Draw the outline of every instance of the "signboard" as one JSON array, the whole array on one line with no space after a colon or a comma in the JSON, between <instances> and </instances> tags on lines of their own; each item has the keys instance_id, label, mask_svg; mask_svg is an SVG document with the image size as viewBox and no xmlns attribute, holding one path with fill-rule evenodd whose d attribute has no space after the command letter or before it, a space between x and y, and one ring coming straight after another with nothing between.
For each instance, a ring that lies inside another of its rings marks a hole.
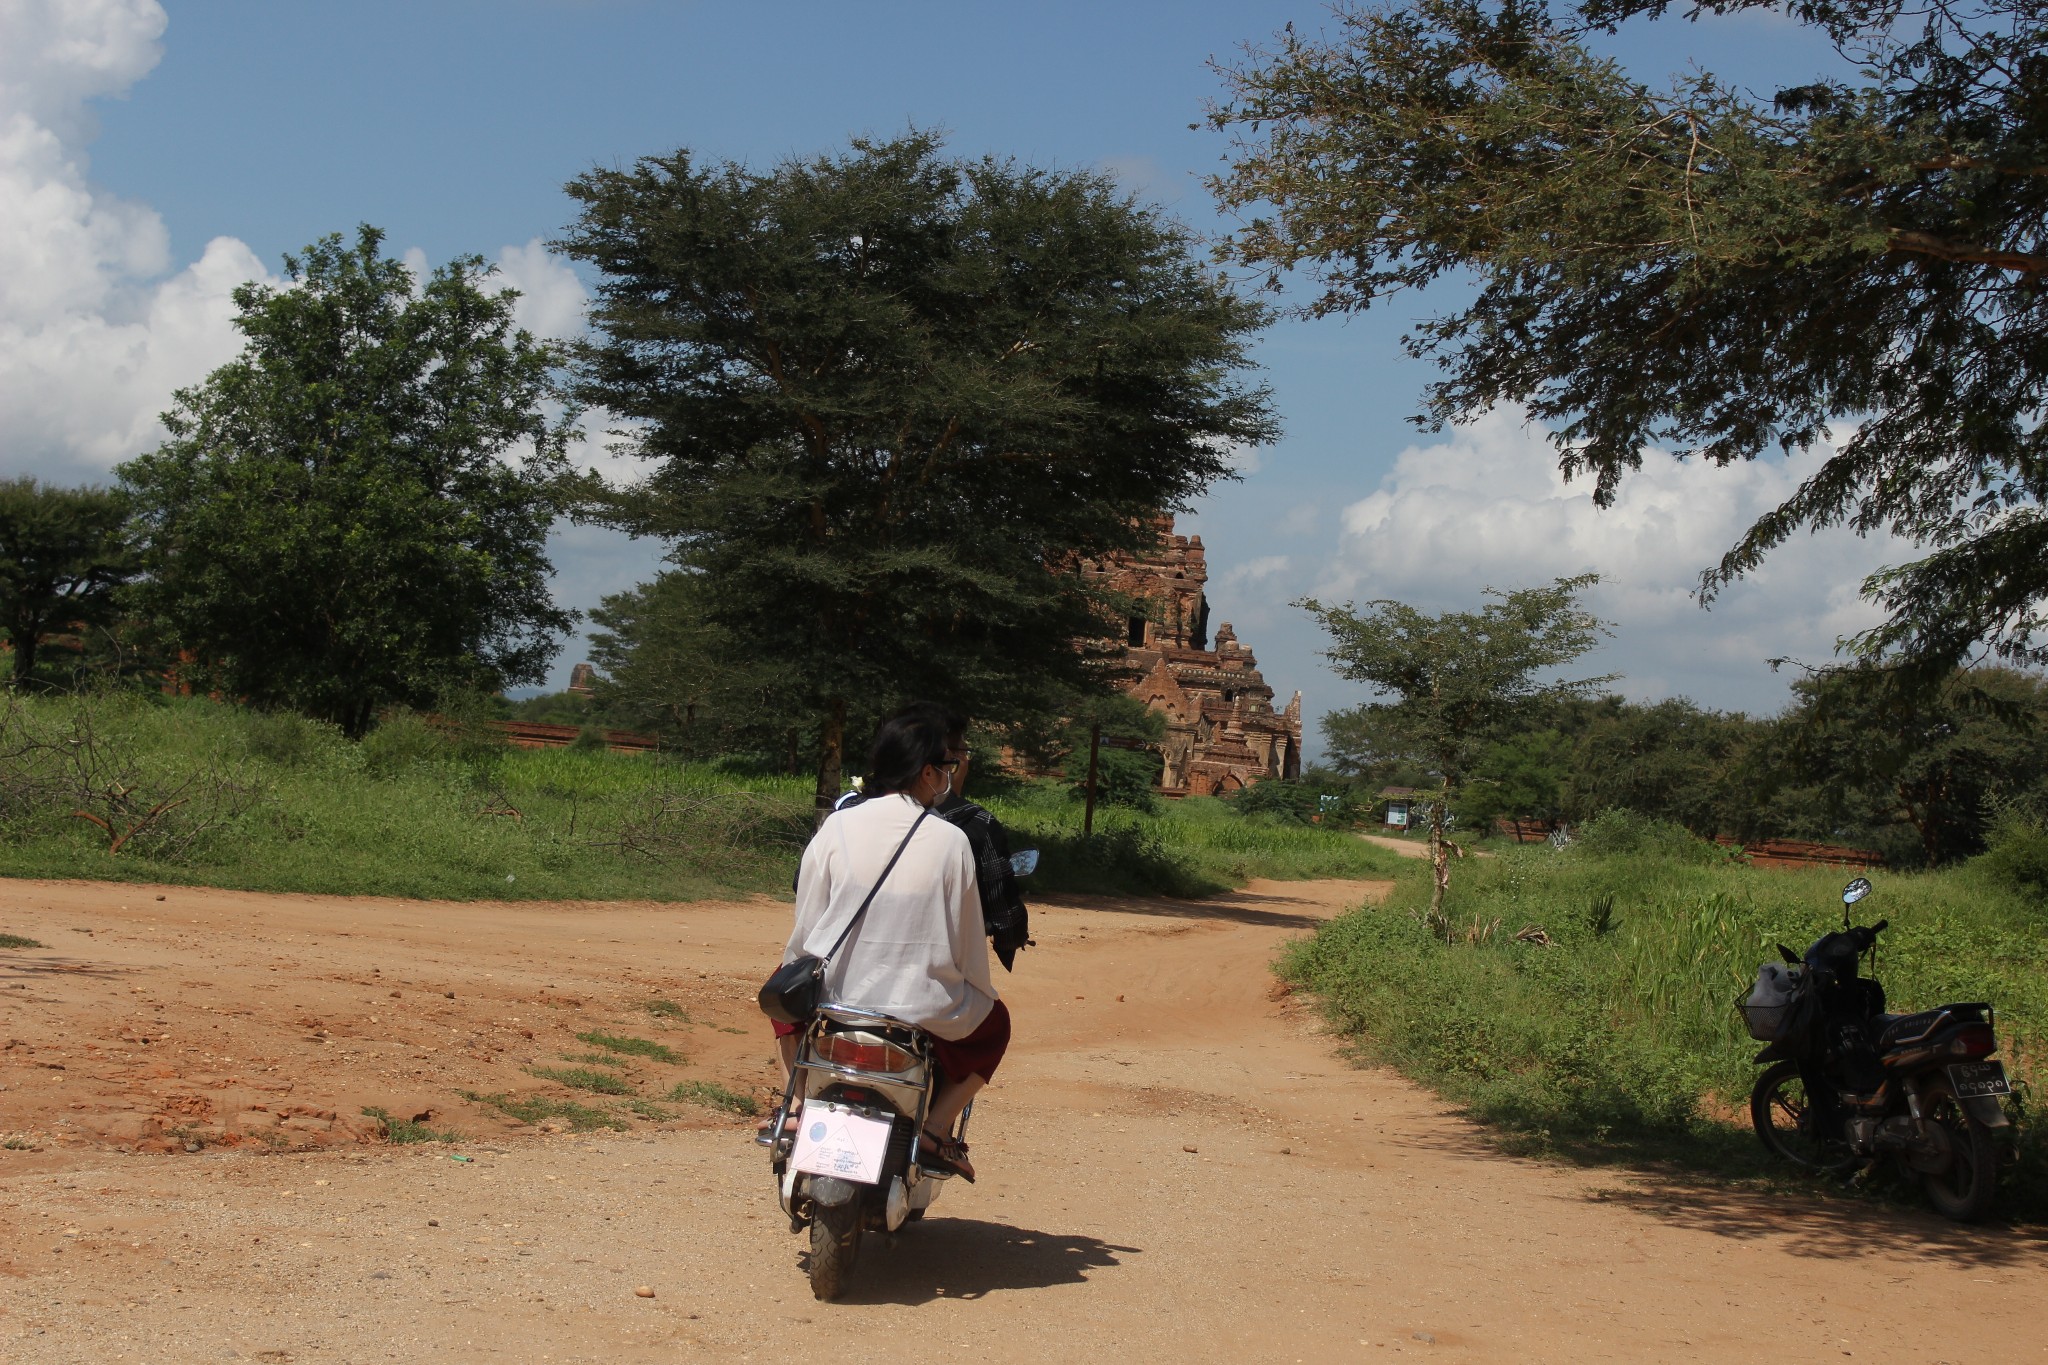
<instances>
[{"instance_id":1,"label":"signboard","mask_svg":"<svg viewBox=\"0 0 2048 1365\"><path fill-rule=\"evenodd\" d=\"M813 1100L805 1100L791 1161L791 1169L816 1175L828 1176L865 1184L878 1184L892 1125L834 1104Z\"/></svg>"}]
</instances>

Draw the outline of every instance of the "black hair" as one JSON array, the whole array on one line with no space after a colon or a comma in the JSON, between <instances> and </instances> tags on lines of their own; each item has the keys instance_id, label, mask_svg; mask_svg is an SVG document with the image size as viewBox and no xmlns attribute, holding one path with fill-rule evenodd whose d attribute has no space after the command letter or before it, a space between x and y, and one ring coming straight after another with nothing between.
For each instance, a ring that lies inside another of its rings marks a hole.
<instances>
[{"instance_id":1,"label":"black hair","mask_svg":"<svg viewBox=\"0 0 2048 1365\"><path fill-rule=\"evenodd\" d=\"M921 717L940 725L948 742L960 741L963 746L970 722L969 718L939 703L924 701L907 703L896 712L892 718Z\"/></svg>"},{"instance_id":2,"label":"black hair","mask_svg":"<svg viewBox=\"0 0 2048 1365\"><path fill-rule=\"evenodd\" d=\"M886 720L878 730L869 754L866 793L871 796L908 791L916 782L925 767L943 765L947 756L947 726L941 708L912 705Z\"/></svg>"}]
</instances>

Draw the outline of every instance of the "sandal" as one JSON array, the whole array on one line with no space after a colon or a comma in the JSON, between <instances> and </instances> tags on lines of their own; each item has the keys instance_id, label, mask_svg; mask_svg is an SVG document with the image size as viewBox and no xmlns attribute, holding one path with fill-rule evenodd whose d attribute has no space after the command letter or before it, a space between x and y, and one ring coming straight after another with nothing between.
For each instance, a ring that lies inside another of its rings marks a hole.
<instances>
[{"instance_id":1,"label":"sandal","mask_svg":"<svg viewBox=\"0 0 2048 1365\"><path fill-rule=\"evenodd\" d=\"M921 1135L916 1161L919 1166L928 1171L958 1176L971 1184L975 1182L975 1173L966 1160L968 1147L964 1142L936 1137L927 1130Z\"/></svg>"},{"instance_id":2,"label":"sandal","mask_svg":"<svg viewBox=\"0 0 2048 1365\"><path fill-rule=\"evenodd\" d=\"M774 1116L772 1115L757 1125L754 1142L763 1146L774 1146L777 1136L773 1133L774 1123ZM799 1129L798 1115L790 1114L784 1117L781 1133L785 1137L794 1135Z\"/></svg>"}]
</instances>

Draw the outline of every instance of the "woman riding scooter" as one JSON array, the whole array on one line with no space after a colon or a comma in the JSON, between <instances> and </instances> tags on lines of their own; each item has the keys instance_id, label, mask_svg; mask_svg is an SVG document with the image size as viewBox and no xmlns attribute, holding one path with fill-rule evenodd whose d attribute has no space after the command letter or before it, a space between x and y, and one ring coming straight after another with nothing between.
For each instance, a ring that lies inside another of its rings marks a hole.
<instances>
[{"instance_id":1,"label":"woman riding scooter","mask_svg":"<svg viewBox=\"0 0 2048 1365\"><path fill-rule=\"evenodd\" d=\"M942 1080L934 1093L920 1147L919 1164L975 1178L964 1144L947 1140L959 1113L992 1076L1009 1043L1010 1016L993 983L973 853L966 834L942 820L922 818L949 795L958 760L949 756L945 722L928 712L910 711L884 722L871 749L864 801L830 813L807 846L798 876L794 928L782 960L831 955L822 985L827 1002L876 1011L916 1026L930 1035ZM869 909L835 956L831 948L871 890ZM796 1026L776 1023L777 1039L793 1037ZM894 867L881 875L900 847Z\"/></svg>"}]
</instances>

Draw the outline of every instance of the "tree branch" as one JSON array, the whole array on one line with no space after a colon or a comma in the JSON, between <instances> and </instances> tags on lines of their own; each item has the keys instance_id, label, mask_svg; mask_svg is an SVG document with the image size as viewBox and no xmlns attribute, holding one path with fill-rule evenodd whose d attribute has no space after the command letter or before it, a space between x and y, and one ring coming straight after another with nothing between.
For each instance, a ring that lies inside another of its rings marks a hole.
<instances>
[{"instance_id":1,"label":"tree branch","mask_svg":"<svg viewBox=\"0 0 2048 1365\"><path fill-rule=\"evenodd\" d=\"M1889 250L1894 253L1922 255L1956 263L1979 264L2027 275L2048 274L2048 255L1990 249L1948 242L1929 233L1899 229L1891 229Z\"/></svg>"}]
</instances>

